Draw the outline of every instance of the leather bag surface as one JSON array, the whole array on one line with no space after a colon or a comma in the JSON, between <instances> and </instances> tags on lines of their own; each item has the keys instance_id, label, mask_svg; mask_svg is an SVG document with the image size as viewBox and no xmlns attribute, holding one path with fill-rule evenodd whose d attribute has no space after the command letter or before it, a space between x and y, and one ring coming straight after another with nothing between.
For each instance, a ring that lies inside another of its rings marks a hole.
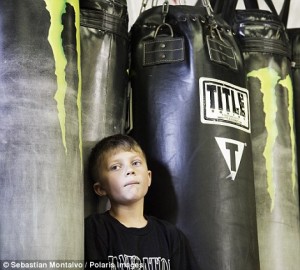
<instances>
[{"instance_id":1,"label":"leather bag surface","mask_svg":"<svg viewBox=\"0 0 300 270\"><path fill-rule=\"evenodd\" d=\"M85 163L92 147L101 139L107 136L117 133L123 133L125 128L125 110L127 94L128 78L128 14L126 1L122 0L80 0L80 25L82 81L82 101L83 141L84 157ZM103 212L106 208L107 200L103 198L99 199L95 194L88 176L85 176L85 216L95 212Z\"/></svg>"},{"instance_id":2,"label":"leather bag surface","mask_svg":"<svg viewBox=\"0 0 300 270\"><path fill-rule=\"evenodd\" d=\"M299 156L300 150L300 28L288 28L287 31L291 48L291 61L292 71L293 90L295 118L296 144L297 146L297 157ZM289 16L290 10L290 0L285 0L281 10L280 15L283 24L287 27L288 20ZM300 158L297 158L297 166L299 171L300 165ZM300 196L299 181L299 173L298 176L298 193ZM299 201L299 195L298 198Z\"/></svg>"},{"instance_id":3,"label":"leather bag surface","mask_svg":"<svg viewBox=\"0 0 300 270\"><path fill-rule=\"evenodd\" d=\"M0 165L1 169L0 184L0 261L18 260L23 262L49 260L83 260L83 198L82 175L81 138L80 77L80 52L79 29L79 3L75 1L52 1L33 0L23 1L12 0L0 2L0 91L1 95L0 106L1 123L0 128Z\"/></svg>"},{"instance_id":4,"label":"leather bag surface","mask_svg":"<svg viewBox=\"0 0 300 270\"><path fill-rule=\"evenodd\" d=\"M214 16L207 4L194 6L171 6L166 2L162 5L143 11L131 29L131 57L130 78L133 95L133 127L132 134L141 144L148 158L149 167L153 172L153 180L145 205L146 213L155 215L174 223L187 235L200 269L258 269L258 254L252 158L250 135L250 119L249 92L245 89L246 81L241 54L229 27L222 18Z\"/></svg>"}]
</instances>

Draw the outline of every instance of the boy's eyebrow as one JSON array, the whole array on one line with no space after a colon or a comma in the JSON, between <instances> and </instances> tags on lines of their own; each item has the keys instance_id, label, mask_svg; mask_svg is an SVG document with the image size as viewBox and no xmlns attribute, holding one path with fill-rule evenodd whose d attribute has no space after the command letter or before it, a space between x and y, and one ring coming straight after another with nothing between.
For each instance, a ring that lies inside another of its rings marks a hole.
<instances>
[{"instance_id":1,"label":"boy's eyebrow","mask_svg":"<svg viewBox=\"0 0 300 270\"><path fill-rule=\"evenodd\" d=\"M115 158L117 159L112 159L108 161L107 160L108 165L111 163L117 163L122 161L122 159L120 158ZM137 154L129 158L132 159L137 159L135 158L145 159L142 154L137 153Z\"/></svg>"}]
</instances>

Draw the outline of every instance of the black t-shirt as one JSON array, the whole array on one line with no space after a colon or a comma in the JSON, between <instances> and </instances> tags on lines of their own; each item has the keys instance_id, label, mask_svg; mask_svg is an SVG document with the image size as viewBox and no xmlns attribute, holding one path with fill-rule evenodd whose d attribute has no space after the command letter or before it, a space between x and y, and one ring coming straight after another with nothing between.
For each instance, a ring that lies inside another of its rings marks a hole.
<instances>
[{"instance_id":1,"label":"black t-shirt","mask_svg":"<svg viewBox=\"0 0 300 270\"><path fill-rule=\"evenodd\" d=\"M85 261L91 266L95 266L104 268L106 263L108 265L107 269L133 269L154 270L158 269L173 270L192 270L197 269L195 265L185 237L175 226L167 222L151 216L146 217L148 222L146 226L142 228L127 228L107 212L100 214L94 214L85 219ZM118 267L113 268L113 265Z\"/></svg>"}]
</instances>

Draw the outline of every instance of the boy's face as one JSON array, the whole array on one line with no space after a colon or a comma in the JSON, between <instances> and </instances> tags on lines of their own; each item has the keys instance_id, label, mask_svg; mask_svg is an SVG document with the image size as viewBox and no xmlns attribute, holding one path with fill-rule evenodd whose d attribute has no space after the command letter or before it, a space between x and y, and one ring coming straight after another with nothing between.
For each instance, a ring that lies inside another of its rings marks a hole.
<instances>
[{"instance_id":1,"label":"boy's face","mask_svg":"<svg viewBox=\"0 0 300 270\"><path fill-rule=\"evenodd\" d=\"M127 205L143 199L146 194L151 183L151 171L148 170L145 158L141 151L125 151L121 149L115 151L111 151L105 154L102 160L99 170L99 175L101 183L96 183L94 186L95 191L99 196L107 195L111 202L112 203L125 204Z\"/></svg>"}]
</instances>

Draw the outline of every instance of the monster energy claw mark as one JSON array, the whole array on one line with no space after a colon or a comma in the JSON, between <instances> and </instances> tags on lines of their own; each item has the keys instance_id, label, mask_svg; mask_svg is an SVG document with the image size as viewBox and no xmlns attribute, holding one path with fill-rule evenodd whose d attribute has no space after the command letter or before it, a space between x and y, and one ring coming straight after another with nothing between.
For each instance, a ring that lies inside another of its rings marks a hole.
<instances>
[{"instance_id":1,"label":"monster energy claw mark","mask_svg":"<svg viewBox=\"0 0 300 270\"><path fill-rule=\"evenodd\" d=\"M57 103L58 116L62 135L62 142L65 149L65 153L67 153L66 134L66 119L65 102L67 87L66 75L65 68L66 70L67 60L63 48L61 35L63 30L62 16L66 11L66 2L70 3L74 8L77 15L76 18L76 28L79 33L79 6L78 1L71 0L67 1L63 0L59 1L44 0L46 4L46 9L49 11L51 23L50 25L48 39L52 49L55 62L55 73L57 77L57 90L54 97ZM79 146L82 160L82 141L81 118L81 89L80 58L79 35L77 32L76 36L77 44L78 56L77 63L78 61L79 85L77 101L78 112L79 126L79 133L80 141Z\"/></svg>"},{"instance_id":2,"label":"monster energy claw mark","mask_svg":"<svg viewBox=\"0 0 300 270\"><path fill-rule=\"evenodd\" d=\"M263 99L265 118L265 125L267 133L267 139L264 150L263 155L266 161L267 178L268 192L272 202L271 207L271 212L274 208L276 192L276 186L274 180L273 169L274 167L273 152L277 136L278 136L278 128L276 124L276 114L278 109L277 104L275 92L275 87L279 84L283 86L288 91L289 107L289 124L291 128L290 137L292 148L292 173L291 177L293 184L294 189L296 180L295 176L296 174L295 151L295 142L293 112L293 107L292 88L291 79L289 75L284 79L282 81L277 71L272 68L267 67L249 72L247 76L252 77L259 79L261 86L261 91L263 94Z\"/></svg>"}]
</instances>

